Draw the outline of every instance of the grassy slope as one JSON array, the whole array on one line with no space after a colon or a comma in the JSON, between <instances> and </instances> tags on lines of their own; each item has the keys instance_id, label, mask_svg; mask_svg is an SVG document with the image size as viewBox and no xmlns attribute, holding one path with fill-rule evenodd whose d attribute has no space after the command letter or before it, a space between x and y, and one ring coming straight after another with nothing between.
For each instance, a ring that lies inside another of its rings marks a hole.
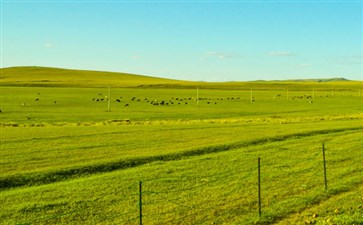
<instances>
[{"instance_id":1,"label":"grassy slope","mask_svg":"<svg viewBox=\"0 0 363 225\"><path fill-rule=\"evenodd\" d=\"M354 81L331 80L334 82L318 82L321 80L291 81L278 81L268 82L263 81L247 82L225 82L221 83L211 82L199 82L181 81L122 73L94 71L60 69L56 68L38 67L13 67L9 68L0 68L0 78L2 86L37 86L60 87L106 87L110 85L113 87L154 87L163 88L167 87L172 88L185 88L198 87L216 89L248 89L252 88L259 89L283 88L302 89L317 88L354 89L358 89L362 87L362 82ZM266 87L266 83L270 84Z\"/></svg>"},{"instance_id":2,"label":"grassy slope","mask_svg":"<svg viewBox=\"0 0 363 225\"><path fill-rule=\"evenodd\" d=\"M71 87L102 87L110 85L113 86L120 86L124 87L144 85L178 83L178 81L167 79L157 78L146 76L136 75L124 73L105 72L97 71L75 70L41 67L12 67L10 68L5 68L1 69L1 81L2 85L21 86L58 86L62 87L66 86Z\"/></svg>"},{"instance_id":3,"label":"grassy slope","mask_svg":"<svg viewBox=\"0 0 363 225\"><path fill-rule=\"evenodd\" d=\"M311 136L321 133L336 133L345 130L363 130L363 124L356 121L346 122L333 121L329 123L314 122L301 124L293 124L276 127L276 124L247 124L243 123L213 124L178 125L152 125L142 125L115 127L108 126L104 127L62 128L29 128L24 132L31 133L36 132L36 137L20 138L11 138L3 135L1 156L2 160L0 182L0 188L22 185L30 185L46 183L92 174L106 172L144 164L159 160L181 160L184 156L195 155L201 155L213 152L226 151L250 144L258 144L286 139L292 136ZM3 132L11 135L14 132L19 132L19 128L6 128ZM334 129L329 128L334 125Z\"/></svg>"},{"instance_id":4,"label":"grassy slope","mask_svg":"<svg viewBox=\"0 0 363 225\"><path fill-rule=\"evenodd\" d=\"M237 143L283 135L321 130L337 129L363 126L362 98L356 94L352 97L339 94L326 98L326 92L316 92L315 104L310 104L308 100L288 100L283 96L273 99L280 91L256 91L254 95L257 102L250 104L250 91L224 90L200 90L200 97L214 100L219 104L207 104L208 100L201 100L198 108L195 101L188 100L189 104L177 104L166 106L154 106L144 101L145 96L150 99L168 100L172 98L190 98L196 95L194 90L172 89L113 89L111 94L112 102L112 112L106 112L107 103L91 101L93 97L99 98L98 93L104 93L105 89L89 88L8 87L3 87L1 109L1 142L2 150L0 154L2 161L0 166L2 183L5 183L4 179L14 184L18 180L25 179L24 184L30 183L33 178L40 176L35 183L41 183L50 177L63 175L52 179L57 180L69 177L69 169L76 176L96 170L107 171L122 167L130 160L139 161L143 158L148 162L163 155L178 154L196 150L200 151L217 146L233 146ZM309 92L290 92L290 96L309 94ZM123 95L121 104L114 100ZM237 96L241 99L227 100L228 98ZM129 118L130 123L118 122ZM131 101L133 96L142 101ZM74 167L81 171L73 172ZM126 102L130 107L123 107ZM39 102L33 99L40 98Z\"/></svg>"},{"instance_id":5,"label":"grassy slope","mask_svg":"<svg viewBox=\"0 0 363 225\"><path fill-rule=\"evenodd\" d=\"M299 137L253 146L247 146L230 151L197 156L169 162L159 161L139 167L94 176L46 185L4 191L0 192L1 206L0 220L5 224L129 224L137 224L138 210L138 180L143 181L144 217L144 224L269 224L278 222L288 225L290 220L295 224L304 224L304 220L313 220L311 213L318 213L320 222L329 219L337 224L361 224L363 221L360 212L363 180L361 174L363 170L360 148L363 144L360 131L343 131L336 134L319 134L309 137ZM257 156L262 158L262 217L259 222L257 211ZM329 188L328 192L324 192L324 185L321 159L322 159L320 144L326 140L326 147ZM340 213L333 212L337 207Z\"/></svg>"},{"instance_id":6,"label":"grassy slope","mask_svg":"<svg viewBox=\"0 0 363 225\"><path fill-rule=\"evenodd\" d=\"M361 191L362 129L352 129L363 126L362 97L357 93L363 82L292 82L196 83L100 72L68 70L30 67L23 73L20 68L1 69L1 148L0 167L2 184L30 185L0 192L1 207L0 220L4 224L24 223L29 224L97 224L124 224L137 223L137 180L145 180L146 190L145 221L149 224L171 224L175 221L188 224L208 223L249 224L256 222L255 161L259 155L265 164L263 181L272 185L263 187L263 223L279 222L283 224L300 223L305 220L312 220L310 212L317 212L322 215L316 222L323 224L335 219L343 224L362 223L359 211ZM207 104L207 100L201 100L197 109L195 101L167 107L152 106L144 101L132 102L131 97L165 100L178 97L195 98L195 91L185 88L200 86L200 98L225 98L216 105ZM329 193L322 192L320 145L325 140L329 148ZM106 112L107 103L91 101L101 93L104 97L108 84L112 85L112 112ZM295 96L312 95L312 88L316 90L314 104L309 104L309 99L291 100ZM331 210L337 203L341 205L339 217L333 217ZM250 104L250 88L265 89L253 93L257 102ZM225 99L237 96L241 97L238 101ZM358 203L349 207L351 198ZM122 95L122 104L114 103ZM116 121L130 119L130 123ZM288 97L284 88L290 88ZM125 89L113 87L139 87ZM29 75L32 68L34 77ZM322 211L323 206L330 210ZM126 102L130 107L123 107Z\"/></svg>"}]
</instances>

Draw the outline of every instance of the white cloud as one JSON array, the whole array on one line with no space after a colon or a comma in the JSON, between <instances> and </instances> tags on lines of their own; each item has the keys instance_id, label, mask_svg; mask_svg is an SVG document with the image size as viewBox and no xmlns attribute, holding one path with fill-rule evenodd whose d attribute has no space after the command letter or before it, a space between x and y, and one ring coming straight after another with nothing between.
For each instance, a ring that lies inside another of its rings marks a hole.
<instances>
[{"instance_id":1,"label":"white cloud","mask_svg":"<svg viewBox=\"0 0 363 225\"><path fill-rule=\"evenodd\" d=\"M139 55L132 55L130 58L133 60L139 60L143 58Z\"/></svg>"},{"instance_id":2,"label":"white cloud","mask_svg":"<svg viewBox=\"0 0 363 225\"><path fill-rule=\"evenodd\" d=\"M275 57L285 57L294 56L297 54L287 51L272 51L274 52L269 52L268 55Z\"/></svg>"},{"instance_id":3,"label":"white cloud","mask_svg":"<svg viewBox=\"0 0 363 225\"><path fill-rule=\"evenodd\" d=\"M240 56L236 53L230 52L220 52L214 51L210 51L206 53L205 53L203 57L202 56L201 60L204 60L208 58L227 59L230 58L236 58Z\"/></svg>"},{"instance_id":4,"label":"white cloud","mask_svg":"<svg viewBox=\"0 0 363 225\"><path fill-rule=\"evenodd\" d=\"M362 65L363 63L363 56L361 55L345 55L347 56L343 56L329 57L328 58L329 61L335 63L335 64L344 65Z\"/></svg>"},{"instance_id":5,"label":"white cloud","mask_svg":"<svg viewBox=\"0 0 363 225\"><path fill-rule=\"evenodd\" d=\"M44 46L46 48L52 48L54 45L51 43L45 43Z\"/></svg>"},{"instance_id":6,"label":"white cloud","mask_svg":"<svg viewBox=\"0 0 363 225\"><path fill-rule=\"evenodd\" d=\"M301 65L300 63L300 67L310 67L314 65L312 64L306 63L302 63Z\"/></svg>"}]
</instances>

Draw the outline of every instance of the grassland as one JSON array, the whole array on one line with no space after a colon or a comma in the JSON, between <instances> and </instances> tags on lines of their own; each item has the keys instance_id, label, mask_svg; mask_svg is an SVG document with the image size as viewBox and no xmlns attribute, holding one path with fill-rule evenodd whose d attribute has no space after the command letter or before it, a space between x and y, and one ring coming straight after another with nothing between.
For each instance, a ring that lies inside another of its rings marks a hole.
<instances>
[{"instance_id":1,"label":"grassland","mask_svg":"<svg viewBox=\"0 0 363 225\"><path fill-rule=\"evenodd\" d=\"M188 82L103 72L64 70L33 67L1 69L1 107L0 198L2 202L0 213L0 224L138 224L138 182L143 180L143 212L144 224L363 224L362 210L363 200L362 156L363 136L363 94L360 90L362 82L344 81L322 82L313 81L221 83ZM258 218L257 179L257 157L262 159L262 217ZM324 141L326 146L328 177L328 190L324 190L324 182L321 146ZM108 91L109 84L111 88L110 97ZM196 87L199 87L198 101Z\"/></svg>"},{"instance_id":2,"label":"grassland","mask_svg":"<svg viewBox=\"0 0 363 225\"><path fill-rule=\"evenodd\" d=\"M133 74L98 71L76 70L56 68L40 67L35 66L31 67L20 67L0 68L0 78L2 86L20 86L43 87L97 87L102 88L110 86L120 88L130 88L134 87L143 88L183 88L181 89L190 88L203 87L208 89L237 90L241 90L253 88L256 89L282 89L289 88L297 90L310 90L313 88L344 90L356 90L362 88L361 82L344 80L340 78L330 79L320 79L294 80L278 81L228 82L205 82L176 80L146 76L142 76Z\"/></svg>"}]
</instances>

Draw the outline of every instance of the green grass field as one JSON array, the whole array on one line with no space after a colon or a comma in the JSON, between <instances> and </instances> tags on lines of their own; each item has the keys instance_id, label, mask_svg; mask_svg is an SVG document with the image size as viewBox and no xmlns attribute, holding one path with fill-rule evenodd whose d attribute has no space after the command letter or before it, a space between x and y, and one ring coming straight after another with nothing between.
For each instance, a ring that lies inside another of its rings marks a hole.
<instances>
[{"instance_id":1,"label":"green grass field","mask_svg":"<svg viewBox=\"0 0 363 225\"><path fill-rule=\"evenodd\" d=\"M139 182L142 181L143 224L363 224L363 168L362 163L363 147L363 102L362 81L299 81L210 83L178 81L126 74L52 69L35 67L21 68L1 69L1 103L0 124L1 134L0 169L0 224L139 224ZM257 161L261 157L261 197L262 215L258 216ZM324 185L322 143L325 143L328 189Z\"/></svg>"}]
</instances>

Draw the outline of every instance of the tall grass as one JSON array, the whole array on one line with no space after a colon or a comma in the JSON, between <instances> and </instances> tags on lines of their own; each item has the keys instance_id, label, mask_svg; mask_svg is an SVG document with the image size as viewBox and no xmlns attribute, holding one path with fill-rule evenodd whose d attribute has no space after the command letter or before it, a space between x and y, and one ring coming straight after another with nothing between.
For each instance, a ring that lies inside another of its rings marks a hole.
<instances>
[{"instance_id":1,"label":"tall grass","mask_svg":"<svg viewBox=\"0 0 363 225\"><path fill-rule=\"evenodd\" d=\"M329 210L338 202L332 200L341 194L355 192L356 188L361 186L363 181L360 175L362 171L360 148L362 144L361 133L357 131L347 131L336 134L328 134L291 138L278 142L272 142L254 146L248 146L230 151L190 157L170 162L159 161L129 169L46 185L2 191L0 195L2 202L1 217L5 224L17 223L24 224L75 224L79 223L88 224L102 223L107 224L138 224L138 182L143 180L143 204L145 224L219 224L223 223L234 224L268 224L291 220L295 215L329 201ZM262 158L262 218L258 219L257 200L257 156ZM329 187L328 192L325 191L323 178L321 144L325 140L326 146ZM357 213L358 205L353 205L356 207L346 214L350 221L361 222ZM343 200L336 207L340 209L347 207L350 203ZM335 219L334 212L325 212L326 218ZM323 211L315 211L319 216ZM305 215L309 219L313 219L311 215Z\"/></svg>"}]
</instances>

